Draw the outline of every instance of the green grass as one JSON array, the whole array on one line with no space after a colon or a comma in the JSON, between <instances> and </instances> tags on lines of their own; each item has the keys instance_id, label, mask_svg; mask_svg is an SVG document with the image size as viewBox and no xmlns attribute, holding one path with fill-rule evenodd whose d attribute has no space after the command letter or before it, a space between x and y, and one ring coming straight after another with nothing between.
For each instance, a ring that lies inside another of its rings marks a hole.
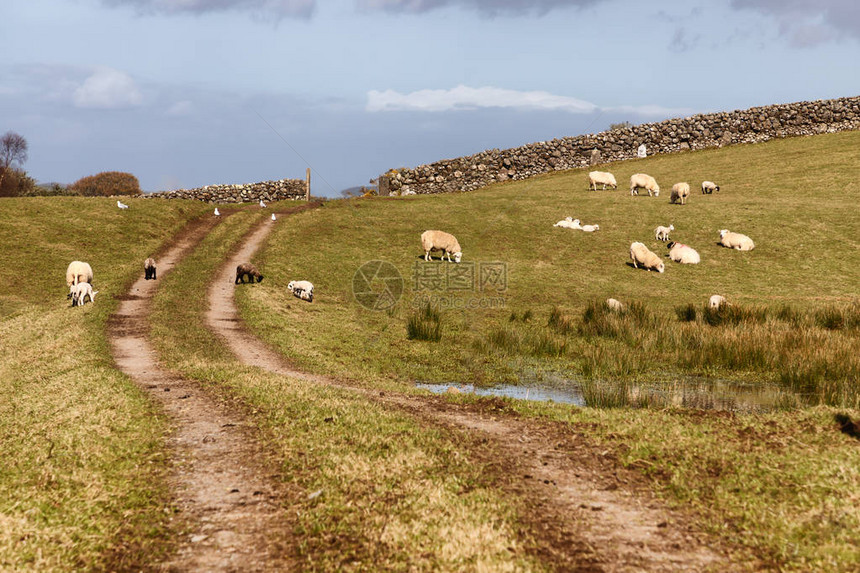
<instances>
[{"instance_id":1,"label":"green grass","mask_svg":"<svg viewBox=\"0 0 860 573\"><path fill-rule=\"evenodd\" d=\"M0 569L10 571L126 570L143 566L170 549L169 500L163 479L167 469L162 445L167 423L143 394L113 364L105 334L107 319L117 305L116 299L142 271L142 262L203 207L194 203L129 200L130 210L119 211L112 199L56 198L0 199L0 268L0 380ZM72 309L66 295L65 268L72 259L88 260L94 269L94 283L99 292L95 303Z\"/></svg>"}]
</instances>

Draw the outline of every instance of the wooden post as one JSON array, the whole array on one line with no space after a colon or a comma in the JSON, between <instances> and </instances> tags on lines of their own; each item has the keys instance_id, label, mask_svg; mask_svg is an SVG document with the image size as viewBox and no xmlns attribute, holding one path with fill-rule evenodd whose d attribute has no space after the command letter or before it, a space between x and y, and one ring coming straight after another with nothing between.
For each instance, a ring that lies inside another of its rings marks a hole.
<instances>
[{"instance_id":1,"label":"wooden post","mask_svg":"<svg viewBox=\"0 0 860 573\"><path fill-rule=\"evenodd\" d=\"M311 183L311 169L307 167L306 172L306 200L310 202L311 193L310 195Z\"/></svg>"},{"instance_id":2,"label":"wooden post","mask_svg":"<svg viewBox=\"0 0 860 573\"><path fill-rule=\"evenodd\" d=\"M387 176L388 175L384 174L379 176L378 180L378 196L390 196L390 190L389 181Z\"/></svg>"}]
</instances>

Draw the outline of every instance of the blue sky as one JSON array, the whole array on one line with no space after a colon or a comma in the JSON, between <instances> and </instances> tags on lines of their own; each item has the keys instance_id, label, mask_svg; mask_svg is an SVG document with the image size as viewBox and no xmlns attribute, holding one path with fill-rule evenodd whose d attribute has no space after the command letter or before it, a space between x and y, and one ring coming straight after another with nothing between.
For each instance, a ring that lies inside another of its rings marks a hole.
<instances>
[{"instance_id":1,"label":"blue sky","mask_svg":"<svg viewBox=\"0 0 860 573\"><path fill-rule=\"evenodd\" d=\"M365 184L388 168L415 165L476 152L606 129L613 122L641 123L697 113L860 94L860 4L854 0L732 0L657 2L619 0L76 0L3 0L0 4L0 132L15 131L28 139L30 156L24 167L36 180L68 183L103 170L135 173L146 191L301 177L312 167L314 194L336 196L344 188Z\"/></svg>"}]
</instances>

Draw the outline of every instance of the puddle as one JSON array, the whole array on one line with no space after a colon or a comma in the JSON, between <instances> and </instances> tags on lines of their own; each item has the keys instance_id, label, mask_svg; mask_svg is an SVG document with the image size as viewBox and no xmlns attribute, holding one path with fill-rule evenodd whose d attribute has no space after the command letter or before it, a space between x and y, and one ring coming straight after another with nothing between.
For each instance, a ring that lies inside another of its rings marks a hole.
<instances>
[{"instance_id":1,"label":"puddle","mask_svg":"<svg viewBox=\"0 0 860 573\"><path fill-rule=\"evenodd\" d=\"M425 389L437 394L441 394L447 392L449 388L455 388L463 393L469 393L481 396L493 396L536 401L549 401L580 406L585 406L585 401L579 388L575 387L567 390L563 389L529 386L507 385L501 385L490 387L476 387L470 384L459 384L455 383L437 384L417 383L416 388Z\"/></svg>"}]
</instances>

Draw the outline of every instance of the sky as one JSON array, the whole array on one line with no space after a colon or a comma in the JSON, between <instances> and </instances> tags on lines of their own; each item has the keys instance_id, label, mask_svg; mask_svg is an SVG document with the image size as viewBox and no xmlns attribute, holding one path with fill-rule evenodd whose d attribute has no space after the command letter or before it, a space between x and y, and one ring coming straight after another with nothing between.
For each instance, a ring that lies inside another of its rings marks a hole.
<instances>
[{"instance_id":1,"label":"sky","mask_svg":"<svg viewBox=\"0 0 860 573\"><path fill-rule=\"evenodd\" d=\"M312 194L334 197L346 188L365 185L385 170L557 138L601 131L618 122L641 123L755 106L860 95L860 3L855 0L727 0L650 2L627 0L1 0L0 5L0 134L11 130L27 138L29 153L24 169L38 181L67 183L104 171L132 172L147 191L303 177L312 168Z\"/></svg>"}]
</instances>

